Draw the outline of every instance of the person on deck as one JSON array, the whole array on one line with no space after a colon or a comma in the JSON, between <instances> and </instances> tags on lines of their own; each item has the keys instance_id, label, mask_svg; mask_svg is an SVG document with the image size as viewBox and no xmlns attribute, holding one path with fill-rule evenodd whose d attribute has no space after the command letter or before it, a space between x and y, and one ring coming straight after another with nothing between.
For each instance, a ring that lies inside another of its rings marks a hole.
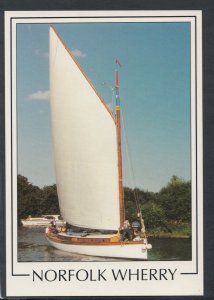
<instances>
[{"instance_id":1,"label":"person on deck","mask_svg":"<svg viewBox=\"0 0 214 300\"><path fill-rule=\"evenodd\" d=\"M131 226L133 230L135 236L136 235L137 235L140 230L140 223L138 221L134 221L134 223L133 221Z\"/></svg>"},{"instance_id":2,"label":"person on deck","mask_svg":"<svg viewBox=\"0 0 214 300\"><path fill-rule=\"evenodd\" d=\"M124 223L122 237L123 242L125 239L132 240L132 237L131 228L130 224L128 220L125 220Z\"/></svg>"},{"instance_id":3,"label":"person on deck","mask_svg":"<svg viewBox=\"0 0 214 300\"><path fill-rule=\"evenodd\" d=\"M140 223L137 221L133 221L135 222L132 222L131 226L133 230L133 239L134 241L139 240L141 239L140 234Z\"/></svg>"},{"instance_id":4,"label":"person on deck","mask_svg":"<svg viewBox=\"0 0 214 300\"><path fill-rule=\"evenodd\" d=\"M52 221L50 223L54 229L55 227L56 229L56 223L55 216Z\"/></svg>"}]
</instances>

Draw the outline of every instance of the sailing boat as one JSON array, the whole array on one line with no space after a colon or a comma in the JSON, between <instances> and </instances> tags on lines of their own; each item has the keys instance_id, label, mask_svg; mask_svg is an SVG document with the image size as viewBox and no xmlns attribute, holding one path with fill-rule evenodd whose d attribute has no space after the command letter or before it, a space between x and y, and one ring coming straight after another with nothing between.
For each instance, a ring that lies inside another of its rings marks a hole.
<instances>
[{"instance_id":1,"label":"sailing boat","mask_svg":"<svg viewBox=\"0 0 214 300\"><path fill-rule=\"evenodd\" d=\"M120 233L125 221L122 180L121 138L120 115L119 80L117 67L115 88L116 94L116 114L112 113L81 68L54 28L50 26L50 91L52 127L56 175L57 189L61 214L66 222L76 228L87 228L87 232L62 232L54 233L46 230L46 237L55 248L62 250L86 255L135 259L147 259L147 249L151 248L145 236L139 236L133 240L122 240Z\"/></svg>"}]
</instances>

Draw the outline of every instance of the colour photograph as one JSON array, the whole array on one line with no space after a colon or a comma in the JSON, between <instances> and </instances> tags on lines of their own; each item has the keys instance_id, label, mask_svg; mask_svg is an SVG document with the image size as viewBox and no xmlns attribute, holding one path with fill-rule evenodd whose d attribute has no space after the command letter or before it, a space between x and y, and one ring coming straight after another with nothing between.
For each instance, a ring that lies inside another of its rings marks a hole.
<instances>
[{"instance_id":1,"label":"colour photograph","mask_svg":"<svg viewBox=\"0 0 214 300\"><path fill-rule=\"evenodd\" d=\"M133 283L134 292L129 295L140 295L142 288L135 290L142 280L149 286L153 281L169 283L184 282L187 274L199 274L200 258L199 241L202 237L201 216L202 167L201 162L201 96L200 31L200 14L171 13L128 13L99 15L99 12L83 13L78 12L71 14L58 12L54 15L44 12L40 14L25 15L20 13L8 23L11 49L8 53L8 83L11 87L6 109L12 120L8 125L11 130L11 136L7 145L11 150L11 185L7 187L11 197L6 209L11 212L7 227L10 248L12 274L28 278L34 286L48 286L52 283L56 292L58 284L66 285L71 281L76 281L72 295L88 295L79 291L80 283L92 287L97 280L106 291L113 282L113 289L104 295L113 295L117 289L116 284L120 282L121 286L117 293L122 296L121 287L127 280ZM150 287L144 293L152 296ZM193 282L202 279L197 275ZM63 295L70 295L67 289ZM92 295L100 295L98 290Z\"/></svg>"},{"instance_id":2,"label":"colour photograph","mask_svg":"<svg viewBox=\"0 0 214 300\"><path fill-rule=\"evenodd\" d=\"M18 155L18 240L20 261L61 260L93 260L97 257L124 258L162 260L191 260L191 210L190 99L190 24L186 22L169 23L127 23L33 24L17 24L17 103ZM48 227L45 238L44 226ZM47 226L54 220L52 228Z\"/></svg>"}]
</instances>

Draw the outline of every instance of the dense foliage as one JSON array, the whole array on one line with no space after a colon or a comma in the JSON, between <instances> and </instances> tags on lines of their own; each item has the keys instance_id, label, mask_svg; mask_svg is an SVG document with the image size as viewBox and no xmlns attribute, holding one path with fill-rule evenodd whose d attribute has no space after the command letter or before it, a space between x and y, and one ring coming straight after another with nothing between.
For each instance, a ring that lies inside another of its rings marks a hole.
<instances>
[{"instance_id":1,"label":"dense foliage","mask_svg":"<svg viewBox=\"0 0 214 300\"><path fill-rule=\"evenodd\" d=\"M140 206L147 229L151 230L155 228L160 228L163 230L170 231L169 224L176 224L191 223L191 183L175 176L173 176L168 184L157 193L150 192L137 189L124 188L125 207L126 217L131 221L137 220L136 207L136 198ZM18 195L18 219L24 218L29 215L34 216L40 216L43 214L60 214L59 209L56 185L42 187L42 189L31 184L25 176L18 175L18 185L17 189Z\"/></svg>"},{"instance_id":2,"label":"dense foliage","mask_svg":"<svg viewBox=\"0 0 214 300\"><path fill-rule=\"evenodd\" d=\"M176 176L172 176L170 182L157 193L150 192L137 189L124 188L125 207L126 213L127 218L132 221L136 219L136 199L138 199L146 226L146 228L150 230L159 228L163 231L169 231L174 230L174 227L184 223L189 224L191 223L191 181L186 181Z\"/></svg>"},{"instance_id":3,"label":"dense foliage","mask_svg":"<svg viewBox=\"0 0 214 300\"><path fill-rule=\"evenodd\" d=\"M191 185L190 181L185 181L175 176L173 176L170 181L166 187L162 188L158 195L158 202L164 210L165 212L166 218L169 220L173 220L173 221L177 220L181 222L190 222L191 220Z\"/></svg>"},{"instance_id":4,"label":"dense foliage","mask_svg":"<svg viewBox=\"0 0 214 300\"><path fill-rule=\"evenodd\" d=\"M31 184L26 177L19 175L18 174L17 183L18 208L18 220L20 221L21 218L25 218L30 215L35 217L40 216L44 214L59 214L59 207L57 193L56 185L46 186L41 189L38 187Z\"/></svg>"}]
</instances>

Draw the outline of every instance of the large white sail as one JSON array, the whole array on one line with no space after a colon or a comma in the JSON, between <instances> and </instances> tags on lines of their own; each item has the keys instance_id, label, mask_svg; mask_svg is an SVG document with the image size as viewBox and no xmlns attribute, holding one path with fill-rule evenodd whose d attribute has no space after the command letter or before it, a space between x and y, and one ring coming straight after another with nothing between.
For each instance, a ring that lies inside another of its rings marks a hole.
<instances>
[{"instance_id":1,"label":"large white sail","mask_svg":"<svg viewBox=\"0 0 214 300\"><path fill-rule=\"evenodd\" d=\"M71 224L82 227L92 228L96 229L117 230L120 224L119 209L118 161L117 154L117 142L115 121L95 90L80 68L72 55L67 49L53 28L50 28L50 85L51 107L52 125L54 149L56 176L58 193L61 213L64 219Z\"/></svg>"}]
</instances>

